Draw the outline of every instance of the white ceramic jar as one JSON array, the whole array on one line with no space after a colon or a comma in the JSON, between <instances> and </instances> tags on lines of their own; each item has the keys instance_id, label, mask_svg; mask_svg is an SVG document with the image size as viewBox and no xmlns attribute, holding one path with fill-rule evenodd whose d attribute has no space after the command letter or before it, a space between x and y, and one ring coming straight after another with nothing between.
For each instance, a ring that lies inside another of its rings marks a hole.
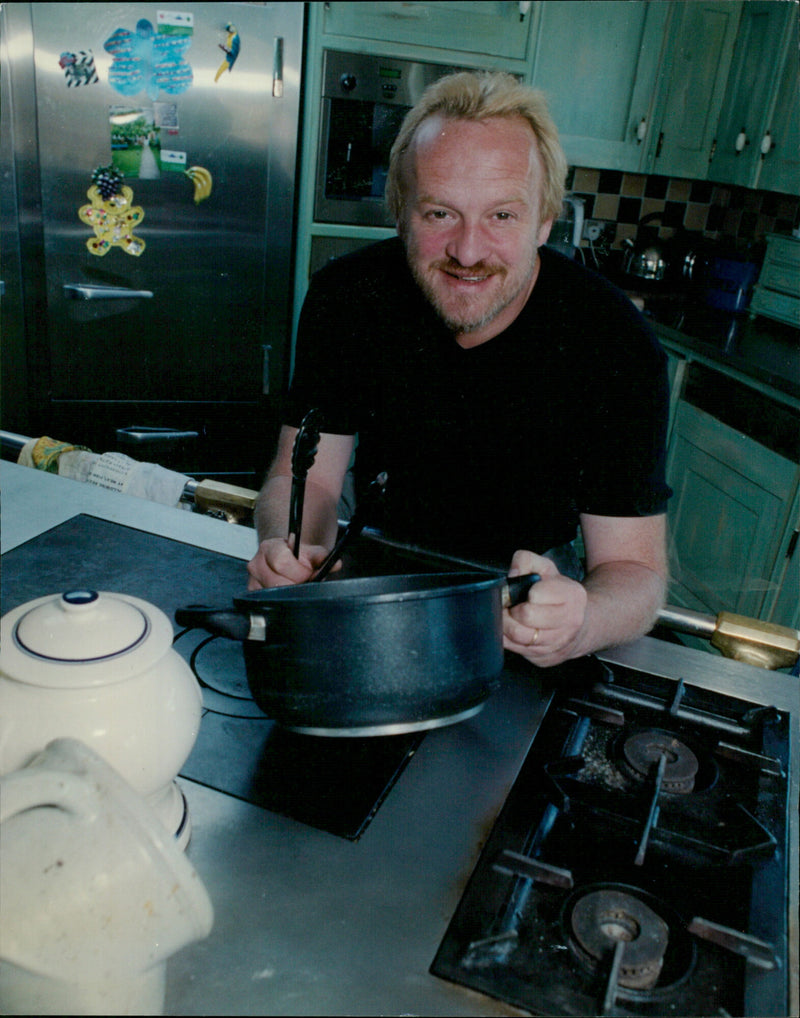
<instances>
[{"instance_id":1,"label":"white ceramic jar","mask_svg":"<svg viewBox=\"0 0 800 1018\"><path fill-rule=\"evenodd\" d=\"M202 709L202 693L187 663L172 649L173 631L169 619L160 609L136 597L115 593L75 590L59 595L48 595L20 606L2 617L0 653L0 776L23 767L54 738L75 737L96 751L147 801L170 832L185 846L189 839L189 823L184 799L174 780L196 741Z\"/></svg>"}]
</instances>

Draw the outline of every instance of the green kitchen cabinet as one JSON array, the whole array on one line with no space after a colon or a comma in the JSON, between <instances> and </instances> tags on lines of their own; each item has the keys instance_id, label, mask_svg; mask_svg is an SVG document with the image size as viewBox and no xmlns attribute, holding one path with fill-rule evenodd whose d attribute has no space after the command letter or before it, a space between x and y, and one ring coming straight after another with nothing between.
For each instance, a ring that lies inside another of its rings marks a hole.
<instances>
[{"instance_id":1,"label":"green kitchen cabinet","mask_svg":"<svg viewBox=\"0 0 800 1018\"><path fill-rule=\"evenodd\" d=\"M653 111L653 104L666 29L674 4L660 2L577 2L550 0L540 5L530 82L546 93L570 165L634 171L642 168Z\"/></svg>"},{"instance_id":2,"label":"green kitchen cabinet","mask_svg":"<svg viewBox=\"0 0 800 1018\"><path fill-rule=\"evenodd\" d=\"M659 175L705 179L723 101L743 4L732 0L702 1L675 3L673 23L668 35L664 67L665 89L658 103L655 128L650 137L646 170Z\"/></svg>"},{"instance_id":3,"label":"green kitchen cabinet","mask_svg":"<svg viewBox=\"0 0 800 1018\"><path fill-rule=\"evenodd\" d=\"M668 480L674 492L669 511L671 583L668 600L683 606L714 614L724 610L762 618L767 595L790 518L791 506L797 495L798 465L683 399L678 406L669 449Z\"/></svg>"},{"instance_id":4,"label":"green kitchen cabinet","mask_svg":"<svg viewBox=\"0 0 800 1018\"><path fill-rule=\"evenodd\" d=\"M528 58L532 4L525 7L515 2L454 2L377 2L373 3L325 2L321 29L326 36L381 41L522 60Z\"/></svg>"},{"instance_id":5,"label":"green kitchen cabinet","mask_svg":"<svg viewBox=\"0 0 800 1018\"><path fill-rule=\"evenodd\" d=\"M775 571L767 591L763 616L768 621L800 630L800 545L800 490L795 499L790 516L790 525L786 531L778 553Z\"/></svg>"},{"instance_id":6,"label":"green kitchen cabinet","mask_svg":"<svg viewBox=\"0 0 800 1018\"><path fill-rule=\"evenodd\" d=\"M798 58L798 20L793 20L791 41L783 67L778 91L766 132L765 152L760 161L760 172L757 180L758 188L800 195L800 62ZM797 19L796 5L792 3L793 13Z\"/></svg>"},{"instance_id":7,"label":"green kitchen cabinet","mask_svg":"<svg viewBox=\"0 0 800 1018\"><path fill-rule=\"evenodd\" d=\"M770 234L767 238L767 249L750 305L750 316L761 315L779 321L800 329L800 239L788 235Z\"/></svg>"},{"instance_id":8,"label":"green kitchen cabinet","mask_svg":"<svg viewBox=\"0 0 800 1018\"><path fill-rule=\"evenodd\" d=\"M713 155L708 172L708 179L750 187L759 186L800 193L800 107L797 94L798 68L797 4L772 0L751 0L744 5L726 92L717 129ZM793 178L780 181L782 162L788 158L794 169Z\"/></svg>"},{"instance_id":9,"label":"green kitchen cabinet","mask_svg":"<svg viewBox=\"0 0 800 1018\"><path fill-rule=\"evenodd\" d=\"M668 382L670 394L667 442L671 436L677 410L683 389L683 383L688 364L685 356L665 347L665 353L667 357Z\"/></svg>"}]
</instances>

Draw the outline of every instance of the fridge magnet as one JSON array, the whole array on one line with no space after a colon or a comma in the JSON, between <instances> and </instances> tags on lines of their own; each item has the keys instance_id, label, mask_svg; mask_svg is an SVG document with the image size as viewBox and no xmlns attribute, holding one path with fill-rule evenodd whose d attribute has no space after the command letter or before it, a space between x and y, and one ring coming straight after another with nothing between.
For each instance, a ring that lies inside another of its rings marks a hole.
<instances>
[{"instance_id":1,"label":"fridge magnet","mask_svg":"<svg viewBox=\"0 0 800 1018\"><path fill-rule=\"evenodd\" d=\"M186 175L192 180L194 187L194 200L197 205L210 196L212 190L213 180L211 173L205 168L200 166L193 166L184 171Z\"/></svg>"},{"instance_id":2,"label":"fridge magnet","mask_svg":"<svg viewBox=\"0 0 800 1018\"><path fill-rule=\"evenodd\" d=\"M156 17L158 34L178 36L191 36L193 33L194 15L190 12L159 10Z\"/></svg>"},{"instance_id":3,"label":"fridge magnet","mask_svg":"<svg viewBox=\"0 0 800 1018\"><path fill-rule=\"evenodd\" d=\"M153 109L154 124L167 134L173 136L178 135L179 131L178 108L176 103L168 102L154 102Z\"/></svg>"},{"instance_id":4,"label":"fridge magnet","mask_svg":"<svg viewBox=\"0 0 800 1018\"><path fill-rule=\"evenodd\" d=\"M108 79L110 85L123 95L131 97L144 90L151 100L156 100L160 89L172 95L180 94L189 88L193 80L193 71L184 56L191 43L191 36L182 34L156 33L151 22L140 18L134 31L119 27L104 43L104 49L113 57Z\"/></svg>"},{"instance_id":5,"label":"fridge magnet","mask_svg":"<svg viewBox=\"0 0 800 1018\"><path fill-rule=\"evenodd\" d=\"M171 150L162 150L161 155L161 164L163 169L179 172L185 172L186 168L187 158L185 151Z\"/></svg>"},{"instance_id":6,"label":"fridge magnet","mask_svg":"<svg viewBox=\"0 0 800 1018\"><path fill-rule=\"evenodd\" d=\"M219 80L222 75L225 71L231 71L236 61L240 51L240 38L238 32L233 24L229 23L225 26L226 35L225 44L218 44L225 54L225 58L219 67L215 76L215 82Z\"/></svg>"},{"instance_id":7,"label":"fridge magnet","mask_svg":"<svg viewBox=\"0 0 800 1018\"><path fill-rule=\"evenodd\" d=\"M104 256L114 246L120 247L128 254L139 257L145 248L145 242L133 234L133 229L143 221L144 213L141 207L133 206L133 190L128 186L122 184L122 176L113 165L96 168L92 174L92 185L86 193L91 203L81 207L78 213L80 220L93 228L94 236L87 240L87 248L93 255Z\"/></svg>"},{"instance_id":8,"label":"fridge magnet","mask_svg":"<svg viewBox=\"0 0 800 1018\"><path fill-rule=\"evenodd\" d=\"M137 106L110 106L109 111L110 139L113 166L124 178L159 179L161 170L160 147L160 128L156 123L153 110Z\"/></svg>"},{"instance_id":9,"label":"fridge magnet","mask_svg":"<svg viewBox=\"0 0 800 1018\"><path fill-rule=\"evenodd\" d=\"M96 70L92 51L81 51L77 53L69 52L62 52L59 59L59 64L65 75L67 87L77 87L83 85L99 83L99 79Z\"/></svg>"}]
</instances>

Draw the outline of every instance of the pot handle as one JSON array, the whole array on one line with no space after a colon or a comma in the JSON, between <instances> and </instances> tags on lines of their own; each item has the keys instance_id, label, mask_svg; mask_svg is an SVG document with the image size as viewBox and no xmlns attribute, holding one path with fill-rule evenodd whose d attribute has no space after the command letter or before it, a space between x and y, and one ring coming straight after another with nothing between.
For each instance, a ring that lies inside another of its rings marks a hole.
<instances>
[{"instance_id":1,"label":"pot handle","mask_svg":"<svg viewBox=\"0 0 800 1018\"><path fill-rule=\"evenodd\" d=\"M215 635L241 641L253 638L253 623L251 615L228 609L216 609L201 605L191 605L184 608L180 608L175 611L175 620L178 625L184 628L202 628Z\"/></svg>"},{"instance_id":2,"label":"pot handle","mask_svg":"<svg viewBox=\"0 0 800 1018\"><path fill-rule=\"evenodd\" d=\"M503 591L502 602L503 608L508 608L522 603L527 599L527 595L532 586L541 579L540 574L536 573L532 573L519 576L508 577L504 586Z\"/></svg>"}]
</instances>

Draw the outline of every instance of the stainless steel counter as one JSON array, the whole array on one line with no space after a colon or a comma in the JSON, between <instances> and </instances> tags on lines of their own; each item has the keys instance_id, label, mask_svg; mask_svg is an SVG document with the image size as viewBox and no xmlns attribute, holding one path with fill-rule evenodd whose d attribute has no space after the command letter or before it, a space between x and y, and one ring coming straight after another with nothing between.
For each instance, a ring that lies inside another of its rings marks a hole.
<instances>
[{"instance_id":1,"label":"stainless steel counter","mask_svg":"<svg viewBox=\"0 0 800 1018\"><path fill-rule=\"evenodd\" d=\"M209 939L182 950L168 965L167 1011L176 1014L348 1014L503 1015L517 1011L431 976L428 968L496 816L517 773L547 703L546 676L522 669L508 672L481 714L458 725L430 732L359 841L341 839L182 779L194 830L188 853L215 904L215 924ZM2 551L7 550L83 512L247 560L255 549L255 535L249 530L3 462ZM734 692L793 711L795 734L799 712L796 680L647 638L603 657L667 675L691 675L692 683ZM797 1014L797 826L792 831L792 1011ZM792 768L792 810L797 814L798 744L795 738Z\"/></svg>"}]
</instances>

